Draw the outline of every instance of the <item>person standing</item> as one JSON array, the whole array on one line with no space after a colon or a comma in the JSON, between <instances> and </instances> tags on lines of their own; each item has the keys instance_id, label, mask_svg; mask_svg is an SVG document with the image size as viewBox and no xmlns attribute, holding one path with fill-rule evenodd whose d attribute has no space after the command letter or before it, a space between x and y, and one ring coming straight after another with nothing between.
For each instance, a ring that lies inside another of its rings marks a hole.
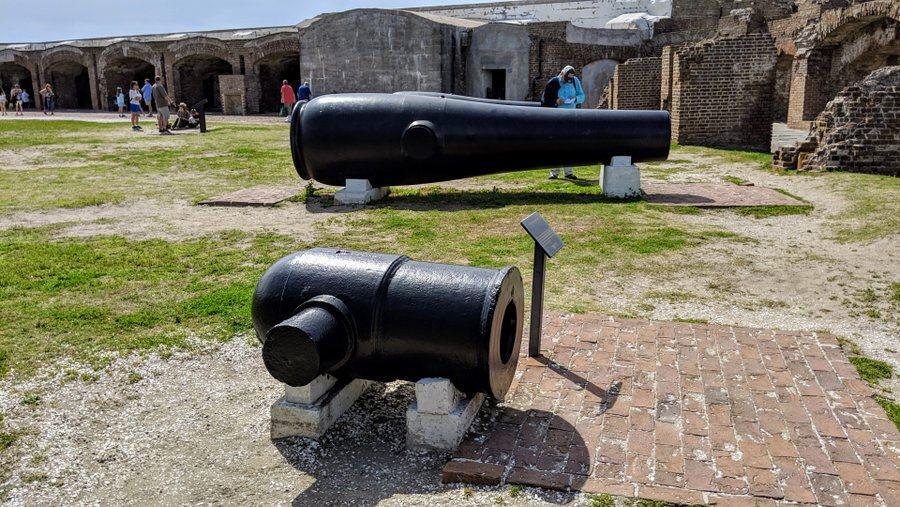
<instances>
[{"instance_id":1,"label":"person standing","mask_svg":"<svg viewBox=\"0 0 900 507\"><path fill-rule=\"evenodd\" d=\"M139 119L143 111L141 105L142 94L139 85L137 81L132 81L131 85L131 89L129 92L129 104L131 116L132 131L143 131L139 124Z\"/></svg>"},{"instance_id":2,"label":"person standing","mask_svg":"<svg viewBox=\"0 0 900 507\"><path fill-rule=\"evenodd\" d=\"M54 115L55 107L55 95L53 91L50 83L46 83L44 88L39 92L39 94L43 103L44 110L44 114L47 115L47 114Z\"/></svg>"},{"instance_id":3,"label":"person standing","mask_svg":"<svg viewBox=\"0 0 900 507\"><path fill-rule=\"evenodd\" d=\"M6 107L7 101L7 96L5 92L0 85L0 116L7 116L7 111Z\"/></svg>"},{"instance_id":4,"label":"person standing","mask_svg":"<svg viewBox=\"0 0 900 507\"><path fill-rule=\"evenodd\" d=\"M19 101L20 111L22 111L22 115L24 115L24 109L27 108L31 100L31 98L26 89L22 89L19 97Z\"/></svg>"},{"instance_id":5,"label":"person standing","mask_svg":"<svg viewBox=\"0 0 900 507\"><path fill-rule=\"evenodd\" d=\"M116 92L116 104L118 108L120 118L121 117L125 117L125 96L123 92L121 87L117 87Z\"/></svg>"},{"instance_id":6,"label":"person standing","mask_svg":"<svg viewBox=\"0 0 900 507\"><path fill-rule=\"evenodd\" d=\"M280 115L288 117L287 121L290 121L289 117L296 101L296 96L293 89L288 80L283 80L280 92L281 96L281 106Z\"/></svg>"},{"instance_id":7,"label":"person standing","mask_svg":"<svg viewBox=\"0 0 900 507\"><path fill-rule=\"evenodd\" d=\"M541 102L543 107L554 107L560 109L576 109L578 105L582 104L585 99L585 94L579 79L575 75L575 68L567 64L562 70L559 75L550 79L546 85L543 93ZM574 173L572 167L565 167L564 172L565 178L574 180L578 179ZM550 171L549 179L558 179L560 169L556 168Z\"/></svg>"},{"instance_id":8,"label":"person standing","mask_svg":"<svg viewBox=\"0 0 900 507\"><path fill-rule=\"evenodd\" d=\"M142 95L143 100L147 107L148 117L153 117L152 104L152 85L149 78L145 78L144 84L141 89ZM157 102L157 113L159 108L159 104Z\"/></svg>"},{"instance_id":9,"label":"person standing","mask_svg":"<svg viewBox=\"0 0 900 507\"><path fill-rule=\"evenodd\" d=\"M308 81L306 81L297 89L297 96L298 102L302 104L308 102L312 99L312 95L310 85Z\"/></svg>"},{"instance_id":10,"label":"person standing","mask_svg":"<svg viewBox=\"0 0 900 507\"><path fill-rule=\"evenodd\" d=\"M22 108L20 100L20 96L22 92L22 90L17 82L12 88L10 94L10 103L15 112L15 116L22 116Z\"/></svg>"},{"instance_id":11,"label":"person standing","mask_svg":"<svg viewBox=\"0 0 900 507\"><path fill-rule=\"evenodd\" d=\"M174 101L169 96L166 90L161 76L155 76L155 83L151 88L152 98L156 102L157 114L157 118L159 133L163 135L173 135L169 129L168 122L170 115L170 106L174 105Z\"/></svg>"}]
</instances>

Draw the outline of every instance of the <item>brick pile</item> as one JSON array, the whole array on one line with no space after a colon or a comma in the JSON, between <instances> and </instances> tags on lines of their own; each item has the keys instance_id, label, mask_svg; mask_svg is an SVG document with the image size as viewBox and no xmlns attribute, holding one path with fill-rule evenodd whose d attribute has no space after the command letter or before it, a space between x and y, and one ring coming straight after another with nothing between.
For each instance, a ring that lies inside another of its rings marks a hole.
<instances>
[{"instance_id":1,"label":"brick pile","mask_svg":"<svg viewBox=\"0 0 900 507\"><path fill-rule=\"evenodd\" d=\"M663 87L671 90L670 104L673 142L685 144L768 151L770 147L776 57L773 38L768 34L750 34L741 36L711 40L678 48L673 51L671 66L671 86L664 82Z\"/></svg>"},{"instance_id":2,"label":"brick pile","mask_svg":"<svg viewBox=\"0 0 900 507\"><path fill-rule=\"evenodd\" d=\"M773 155L773 165L785 169L844 171L900 176L900 65L879 69L860 82L844 89L830 102L815 121L809 138L794 146L781 148Z\"/></svg>"},{"instance_id":3,"label":"brick pile","mask_svg":"<svg viewBox=\"0 0 900 507\"><path fill-rule=\"evenodd\" d=\"M615 319L597 315L549 316L545 329L544 358L522 358L515 386L492 422L470 434L443 471L443 481L489 484L510 483L562 490L570 489L691 504L774 505L775 501L837 505L900 505L900 433L872 397L873 390L861 380L832 335L826 333L790 332L711 325Z\"/></svg>"}]
</instances>

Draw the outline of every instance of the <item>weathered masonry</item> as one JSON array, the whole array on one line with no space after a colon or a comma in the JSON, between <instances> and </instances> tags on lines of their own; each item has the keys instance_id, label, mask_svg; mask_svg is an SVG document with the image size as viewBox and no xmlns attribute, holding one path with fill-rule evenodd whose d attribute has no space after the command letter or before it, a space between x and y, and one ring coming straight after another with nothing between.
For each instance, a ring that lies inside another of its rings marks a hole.
<instances>
[{"instance_id":1,"label":"weathered masonry","mask_svg":"<svg viewBox=\"0 0 900 507\"><path fill-rule=\"evenodd\" d=\"M672 111L674 141L704 145L767 149L772 121L784 121L794 128L808 128L832 98L876 69L898 64L900 2L892 0L523 0L400 10L363 9L327 14L291 26L0 45L0 84L7 92L14 82L32 92L48 82L54 85L61 108L111 110L117 88L158 75L164 77L175 100L191 103L206 98L211 109L231 114L273 113L279 108L279 83L285 79L295 85L308 79L315 94L351 92L433 91L512 100L537 100L546 81L566 65L575 65L587 95L585 107L666 109Z\"/></svg>"}]
</instances>

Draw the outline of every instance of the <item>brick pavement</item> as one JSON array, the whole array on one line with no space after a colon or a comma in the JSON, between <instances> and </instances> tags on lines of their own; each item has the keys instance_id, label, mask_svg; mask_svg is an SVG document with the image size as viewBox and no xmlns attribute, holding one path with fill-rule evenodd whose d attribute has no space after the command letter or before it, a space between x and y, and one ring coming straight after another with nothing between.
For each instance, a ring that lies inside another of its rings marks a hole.
<instances>
[{"instance_id":1,"label":"brick pavement","mask_svg":"<svg viewBox=\"0 0 900 507\"><path fill-rule=\"evenodd\" d=\"M613 319L596 315L550 315L545 327L543 359L521 358L515 384L495 419L471 432L443 471L443 481L489 484L507 483L646 498L681 503L733 503L753 505L782 502L830 505L900 505L900 434L872 398L873 390L860 379L831 334L789 332L710 325Z\"/></svg>"},{"instance_id":2,"label":"brick pavement","mask_svg":"<svg viewBox=\"0 0 900 507\"><path fill-rule=\"evenodd\" d=\"M677 206L714 207L767 206L776 205L805 205L803 202L769 188L754 186L745 186L726 183L673 183L643 182L642 187L646 200L653 204Z\"/></svg>"}]
</instances>

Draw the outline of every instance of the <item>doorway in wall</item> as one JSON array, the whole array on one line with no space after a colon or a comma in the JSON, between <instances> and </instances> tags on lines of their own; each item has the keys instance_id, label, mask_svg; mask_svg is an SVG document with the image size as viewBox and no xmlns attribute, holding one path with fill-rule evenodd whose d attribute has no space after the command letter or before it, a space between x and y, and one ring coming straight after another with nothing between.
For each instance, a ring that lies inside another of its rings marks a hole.
<instances>
[{"instance_id":1,"label":"doorway in wall","mask_svg":"<svg viewBox=\"0 0 900 507\"><path fill-rule=\"evenodd\" d=\"M485 69L485 81L487 85L485 93L485 98L493 99L506 100L506 69Z\"/></svg>"}]
</instances>

